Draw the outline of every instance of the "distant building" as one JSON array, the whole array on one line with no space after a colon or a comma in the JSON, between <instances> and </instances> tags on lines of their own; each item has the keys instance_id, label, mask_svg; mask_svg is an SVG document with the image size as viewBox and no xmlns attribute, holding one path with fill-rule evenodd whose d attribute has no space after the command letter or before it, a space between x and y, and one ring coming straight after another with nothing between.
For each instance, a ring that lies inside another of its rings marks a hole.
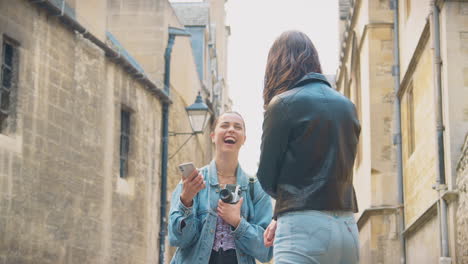
<instances>
[{"instance_id":1,"label":"distant building","mask_svg":"<svg viewBox=\"0 0 468 264\"><path fill-rule=\"evenodd\" d=\"M422 1L340 0L341 57L337 77L337 89L355 103L362 127L354 171L354 180L360 211L357 216L360 235L360 263L403 263L402 259L409 263L468 263L468 228L466 224L468 216L466 185L466 149L465 136L468 131L468 20L468 1ZM395 23L394 18L396 2L398 6L398 41L396 47L394 40ZM437 124L438 109L442 109L442 123ZM397 155L397 145L401 142L401 162ZM440 58L434 57L438 44L440 44ZM401 120L401 132L396 127L398 116ZM398 166L402 167L402 177L399 183ZM441 94L436 93L439 89L437 80L441 80ZM398 65L394 63L394 57L399 52ZM396 83L400 89L395 93ZM437 12L432 12L435 3ZM441 65L439 76L437 65ZM440 34L440 42L435 39Z\"/></svg>"},{"instance_id":2,"label":"distant building","mask_svg":"<svg viewBox=\"0 0 468 264\"><path fill-rule=\"evenodd\" d=\"M226 78L227 74L227 43L230 32L229 26L225 26L225 19L226 17L224 5L225 1L209 0L196 2L173 2L172 5L179 20L192 35L191 42L199 76L207 95L211 98L216 115L228 110L233 106L228 96L228 90Z\"/></svg>"}]
</instances>

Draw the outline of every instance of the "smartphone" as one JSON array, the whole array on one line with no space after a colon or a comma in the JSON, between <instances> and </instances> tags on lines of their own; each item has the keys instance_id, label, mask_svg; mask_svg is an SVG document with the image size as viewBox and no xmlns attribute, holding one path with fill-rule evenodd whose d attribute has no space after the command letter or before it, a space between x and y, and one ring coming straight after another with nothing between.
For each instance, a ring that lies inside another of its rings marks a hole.
<instances>
[{"instance_id":1,"label":"smartphone","mask_svg":"<svg viewBox=\"0 0 468 264\"><path fill-rule=\"evenodd\" d=\"M192 162L187 162L189 163L185 163L178 165L178 167L182 175L183 179L185 179L191 175L196 168Z\"/></svg>"}]
</instances>

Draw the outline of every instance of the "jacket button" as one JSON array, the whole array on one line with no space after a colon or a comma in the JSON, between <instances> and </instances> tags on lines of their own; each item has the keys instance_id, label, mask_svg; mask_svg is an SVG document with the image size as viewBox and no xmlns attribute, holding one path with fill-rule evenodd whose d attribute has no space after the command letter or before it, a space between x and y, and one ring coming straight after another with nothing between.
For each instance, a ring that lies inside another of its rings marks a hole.
<instances>
[{"instance_id":1,"label":"jacket button","mask_svg":"<svg viewBox=\"0 0 468 264\"><path fill-rule=\"evenodd\" d=\"M212 233L215 231L212 229L209 231Z\"/></svg>"}]
</instances>

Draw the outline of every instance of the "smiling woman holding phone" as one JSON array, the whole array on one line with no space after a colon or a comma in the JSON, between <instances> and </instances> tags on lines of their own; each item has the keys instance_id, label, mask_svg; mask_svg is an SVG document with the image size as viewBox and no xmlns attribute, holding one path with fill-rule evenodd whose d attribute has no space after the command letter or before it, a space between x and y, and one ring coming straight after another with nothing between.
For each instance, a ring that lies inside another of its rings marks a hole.
<instances>
[{"instance_id":1,"label":"smiling woman holding phone","mask_svg":"<svg viewBox=\"0 0 468 264\"><path fill-rule=\"evenodd\" d=\"M239 151L246 139L244 119L238 112L226 112L219 117L210 136L215 146L215 158L210 164L198 170L190 169L190 165L184 163L182 167L187 176L182 178L172 195L169 224L169 240L171 245L178 247L170 264L183 263L213 264L218 263L228 264L233 263L248 264L254 264L256 259L262 262L268 262L272 257L272 248L264 247L263 234L272 217L272 208L270 198L262 189L259 183L253 178L249 178L239 165L238 160Z\"/></svg>"}]
</instances>

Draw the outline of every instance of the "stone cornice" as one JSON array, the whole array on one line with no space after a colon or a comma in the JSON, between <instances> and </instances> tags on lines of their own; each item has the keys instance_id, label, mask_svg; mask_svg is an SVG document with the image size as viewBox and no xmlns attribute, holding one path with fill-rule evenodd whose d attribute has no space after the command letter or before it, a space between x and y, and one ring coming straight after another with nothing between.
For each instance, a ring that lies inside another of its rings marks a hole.
<instances>
[{"instance_id":1,"label":"stone cornice","mask_svg":"<svg viewBox=\"0 0 468 264\"><path fill-rule=\"evenodd\" d=\"M381 215L396 214L401 207L402 209L402 206L381 206L379 207L373 207L365 209L357 221L358 229L361 230L365 223L369 220L371 216L377 215Z\"/></svg>"},{"instance_id":2,"label":"stone cornice","mask_svg":"<svg viewBox=\"0 0 468 264\"><path fill-rule=\"evenodd\" d=\"M437 200L432 201L430 205L418 216L410 223L408 224L403 232L403 236L407 237L414 233L418 230L426 223L432 219L433 217L437 215L437 211L438 211L437 207L439 199L435 199ZM441 199L445 200L448 204L455 202L458 198L458 191L445 191L442 195Z\"/></svg>"},{"instance_id":3,"label":"stone cornice","mask_svg":"<svg viewBox=\"0 0 468 264\"><path fill-rule=\"evenodd\" d=\"M437 215L437 206L438 200L435 200L425 209L423 213L418 216L414 221L408 224L402 234L406 237L415 232L426 223L435 216Z\"/></svg>"},{"instance_id":4,"label":"stone cornice","mask_svg":"<svg viewBox=\"0 0 468 264\"><path fill-rule=\"evenodd\" d=\"M369 29L378 28L393 28L393 23L383 22L376 23L378 22L374 23L370 23L365 25L364 28L362 35L359 41L358 50L360 51L366 36Z\"/></svg>"},{"instance_id":5,"label":"stone cornice","mask_svg":"<svg viewBox=\"0 0 468 264\"><path fill-rule=\"evenodd\" d=\"M408 224L403 232L403 236L408 236L416 231L426 223L434 216L437 215L437 207L438 199L436 199L417 217L416 217L414 221ZM389 206L373 207L365 209L357 221L357 223L359 230L365 225L372 216L379 215L397 214L400 209L404 209L402 205L400 206ZM447 191L443 192L442 197L448 204L455 202L458 198L458 191Z\"/></svg>"}]
</instances>

